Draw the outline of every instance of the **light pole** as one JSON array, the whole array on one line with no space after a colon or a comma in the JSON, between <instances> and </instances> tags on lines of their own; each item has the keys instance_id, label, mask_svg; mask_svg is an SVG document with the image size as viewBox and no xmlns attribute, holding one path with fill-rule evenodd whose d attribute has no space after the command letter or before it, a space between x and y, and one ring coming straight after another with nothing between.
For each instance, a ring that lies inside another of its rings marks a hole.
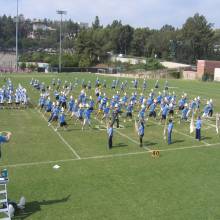
<instances>
[{"instance_id":1,"label":"light pole","mask_svg":"<svg viewBox=\"0 0 220 220\"><path fill-rule=\"evenodd\" d=\"M61 72L62 64L62 21L63 15L66 15L67 13L67 11L61 10L57 10L57 15L58 13L61 17L60 24L60 46L59 61L59 72Z\"/></svg>"},{"instance_id":2,"label":"light pole","mask_svg":"<svg viewBox=\"0 0 220 220\"><path fill-rule=\"evenodd\" d=\"M17 1L17 8L16 23L16 72L18 72L18 21L19 23L18 19L19 21L18 14L18 0Z\"/></svg>"}]
</instances>

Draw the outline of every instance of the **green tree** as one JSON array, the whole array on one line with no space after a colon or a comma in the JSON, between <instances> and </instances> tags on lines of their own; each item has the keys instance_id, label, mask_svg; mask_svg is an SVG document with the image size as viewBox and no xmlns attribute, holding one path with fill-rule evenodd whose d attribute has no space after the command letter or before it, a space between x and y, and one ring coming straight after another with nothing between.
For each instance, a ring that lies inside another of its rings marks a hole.
<instances>
[{"instance_id":1,"label":"green tree","mask_svg":"<svg viewBox=\"0 0 220 220\"><path fill-rule=\"evenodd\" d=\"M87 56L89 55L82 55L79 62L79 67L90 67L91 66L91 62L90 57Z\"/></svg>"},{"instance_id":2,"label":"green tree","mask_svg":"<svg viewBox=\"0 0 220 220\"><path fill-rule=\"evenodd\" d=\"M66 54L64 54L62 58L62 63L63 67L78 67L79 63L79 59L78 56L74 55Z\"/></svg>"},{"instance_id":3,"label":"green tree","mask_svg":"<svg viewBox=\"0 0 220 220\"><path fill-rule=\"evenodd\" d=\"M25 70L26 66L26 63L25 62L21 62L23 63L19 63L21 64L19 65L22 70Z\"/></svg>"},{"instance_id":4,"label":"green tree","mask_svg":"<svg viewBox=\"0 0 220 220\"><path fill-rule=\"evenodd\" d=\"M134 30L133 38L131 44L131 51L132 55L139 56L146 56L147 54L147 50L146 46L147 42L149 39L149 37L151 34L150 30L147 28L138 28Z\"/></svg>"},{"instance_id":5,"label":"green tree","mask_svg":"<svg viewBox=\"0 0 220 220\"><path fill-rule=\"evenodd\" d=\"M197 59L207 59L208 57L213 51L214 33L212 29L212 24L208 22L204 16L197 13L192 17L188 18L182 29L182 34L181 38L185 52L185 57L186 61L190 62L196 62ZM193 54L192 55L188 61L187 58L189 54Z\"/></svg>"},{"instance_id":6,"label":"green tree","mask_svg":"<svg viewBox=\"0 0 220 220\"><path fill-rule=\"evenodd\" d=\"M94 29L96 29L101 28L100 21L98 16L96 16L95 19L94 23L92 23L93 30Z\"/></svg>"}]
</instances>

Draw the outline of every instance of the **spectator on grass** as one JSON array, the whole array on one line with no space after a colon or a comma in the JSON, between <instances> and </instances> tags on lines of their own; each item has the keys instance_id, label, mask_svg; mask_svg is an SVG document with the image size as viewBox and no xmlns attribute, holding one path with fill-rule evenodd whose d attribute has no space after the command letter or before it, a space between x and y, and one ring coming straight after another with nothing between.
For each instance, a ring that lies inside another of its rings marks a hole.
<instances>
[{"instance_id":1,"label":"spectator on grass","mask_svg":"<svg viewBox=\"0 0 220 220\"><path fill-rule=\"evenodd\" d=\"M202 121L200 116L198 116L198 118L196 122L196 138L199 142L201 139L201 131Z\"/></svg>"},{"instance_id":2,"label":"spectator on grass","mask_svg":"<svg viewBox=\"0 0 220 220\"><path fill-rule=\"evenodd\" d=\"M210 99L209 104L209 114L208 112L209 117L212 117L213 113L213 101L214 100Z\"/></svg>"},{"instance_id":3,"label":"spectator on grass","mask_svg":"<svg viewBox=\"0 0 220 220\"><path fill-rule=\"evenodd\" d=\"M113 126L116 121L117 127L118 129L119 127L119 106L120 105L116 104L114 110L112 112L112 122Z\"/></svg>"},{"instance_id":4,"label":"spectator on grass","mask_svg":"<svg viewBox=\"0 0 220 220\"><path fill-rule=\"evenodd\" d=\"M140 141L140 147L144 146L143 145L144 130L145 129L144 126L144 120L141 120L140 123L138 130L138 133Z\"/></svg>"},{"instance_id":5,"label":"spectator on grass","mask_svg":"<svg viewBox=\"0 0 220 220\"><path fill-rule=\"evenodd\" d=\"M10 133L12 132L3 132L5 133L4 135L2 131L0 134L0 159L1 157L1 144L9 141L10 139L12 134Z\"/></svg>"},{"instance_id":6,"label":"spectator on grass","mask_svg":"<svg viewBox=\"0 0 220 220\"><path fill-rule=\"evenodd\" d=\"M168 144L170 145L172 143L171 138L172 140L172 136L173 124L172 119L169 119L168 130Z\"/></svg>"},{"instance_id":7,"label":"spectator on grass","mask_svg":"<svg viewBox=\"0 0 220 220\"><path fill-rule=\"evenodd\" d=\"M112 147L113 132L113 125L110 121L109 126L107 129L108 137L108 148L111 149Z\"/></svg>"}]
</instances>

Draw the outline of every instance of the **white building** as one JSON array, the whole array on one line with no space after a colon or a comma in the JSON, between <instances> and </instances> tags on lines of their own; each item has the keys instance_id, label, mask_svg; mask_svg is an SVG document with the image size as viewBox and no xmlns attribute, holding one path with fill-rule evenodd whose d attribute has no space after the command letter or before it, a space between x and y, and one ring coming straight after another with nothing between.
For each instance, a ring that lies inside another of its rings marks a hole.
<instances>
[{"instance_id":1,"label":"white building","mask_svg":"<svg viewBox=\"0 0 220 220\"><path fill-rule=\"evenodd\" d=\"M49 29L49 27L43 22L39 20L34 20L33 23L33 31L37 31L40 30L45 31Z\"/></svg>"},{"instance_id":2,"label":"white building","mask_svg":"<svg viewBox=\"0 0 220 220\"><path fill-rule=\"evenodd\" d=\"M179 69L190 68L191 66L191 65L179 63L174 62L170 62L164 61L165 62L160 62L163 66L169 69L178 69L181 68Z\"/></svg>"},{"instance_id":3,"label":"white building","mask_svg":"<svg viewBox=\"0 0 220 220\"><path fill-rule=\"evenodd\" d=\"M220 68L215 68L214 77L214 81L220 81Z\"/></svg>"},{"instance_id":4,"label":"white building","mask_svg":"<svg viewBox=\"0 0 220 220\"><path fill-rule=\"evenodd\" d=\"M142 63L142 64L146 64L146 58L133 57L125 56L121 54L117 55L119 56L111 56L111 61L114 62L128 63L134 65Z\"/></svg>"},{"instance_id":5,"label":"white building","mask_svg":"<svg viewBox=\"0 0 220 220\"><path fill-rule=\"evenodd\" d=\"M31 39L35 39L36 37L34 33L35 32L30 32L27 37L27 38Z\"/></svg>"},{"instance_id":6,"label":"white building","mask_svg":"<svg viewBox=\"0 0 220 220\"><path fill-rule=\"evenodd\" d=\"M78 22L79 27L81 28L85 28L85 29L89 28L89 23L83 22Z\"/></svg>"}]
</instances>

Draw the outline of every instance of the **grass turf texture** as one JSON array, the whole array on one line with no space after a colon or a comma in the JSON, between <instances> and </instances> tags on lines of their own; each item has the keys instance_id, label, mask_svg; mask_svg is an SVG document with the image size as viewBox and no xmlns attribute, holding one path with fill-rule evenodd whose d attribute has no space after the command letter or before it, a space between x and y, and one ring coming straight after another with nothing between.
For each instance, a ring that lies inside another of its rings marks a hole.
<instances>
[{"instance_id":1,"label":"grass turf texture","mask_svg":"<svg viewBox=\"0 0 220 220\"><path fill-rule=\"evenodd\" d=\"M91 130L87 129L82 132L79 123L74 127L73 121L69 121L69 131L60 131L56 132L48 126L41 113L33 107L25 110L0 110L1 130L12 130L13 136L9 144L2 146L2 152L3 156L0 165L2 167L8 167L10 180L8 186L9 198L17 201L22 194L27 198L27 205L24 213L20 213L15 219L161 219L220 219L220 211L218 207L220 191L219 181L220 161L220 140L215 131L214 127L207 124L216 125L214 121L204 123L202 134L204 142L198 142L194 139L194 135L189 135L189 123L183 123L179 124L174 120L173 144L169 146L163 139L163 126L158 125L154 120L150 119L147 123L144 140L144 144L146 148L163 150L159 159L153 159L147 149L139 149L138 144L138 138L134 131L134 122L124 122L120 120L124 128L115 133L113 143L114 147L111 151L107 150L107 138L106 131L95 128ZM190 97L200 96L204 105L206 99L212 98L215 106L215 112L220 111L220 83L207 83L178 80L169 80L169 84L178 96L184 91L188 93ZM53 78L59 77L63 81L74 81L76 76L80 79L91 80L94 86L96 76L88 74L41 75L37 74L25 75L20 74L16 75L9 75L14 85L20 83L27 88L32 104L37 103L40 93L28 84L32 77L49 84ZM149 80L147 94L154 85L155 80ZM100 80L105 78L109 86L113 78L99 76ZM56 171L51 168L54 164L58 164L62 167ZM80 86L73 93L74 98L80 92ZM200 146L197 148L180 149L192 146ZM106 93L112 96L112 92L107 88ZM93 119L93 126L100 124ZM4 74L1 78L0 84L3 84ZM160 88L165 83L161 79ZM75 150L81 159L70 149ZM130 89L129 94L135 90ZM94 89L91 93L94 97ZM61 136L67 144L59 137Z\"/></svg>"}]
</instances>

